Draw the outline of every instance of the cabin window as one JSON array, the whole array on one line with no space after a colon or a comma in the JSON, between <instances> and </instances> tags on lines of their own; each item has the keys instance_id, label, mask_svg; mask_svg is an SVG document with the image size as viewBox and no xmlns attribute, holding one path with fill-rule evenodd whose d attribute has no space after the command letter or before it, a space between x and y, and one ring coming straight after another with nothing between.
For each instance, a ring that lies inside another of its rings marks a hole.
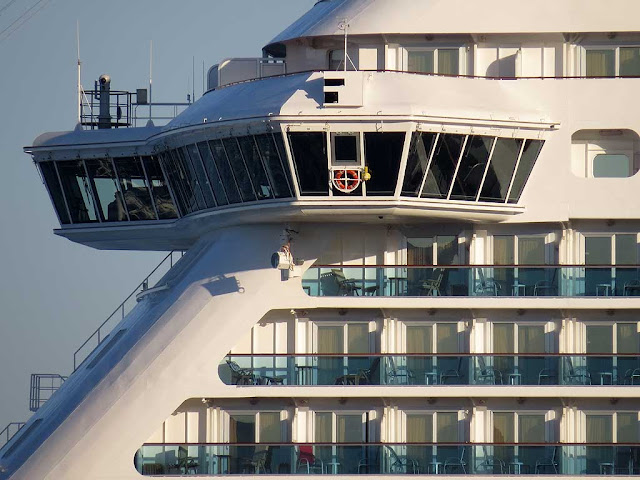
<instances>
[{"instance_id":1,"label":"cabin window","mask_svg":"<svg viewBox=\"0 0 640 480\"><path fill-rule=\"evenodd\" d=\"M364 136L366 167L367 166L372 177L366 184L367 195L377 195L394 196L399 172L400 164L406 136L404 132L384 133L366 132Z\"/></svg>"},{"instance_id":2,"label":"cabin window","mask_svg":"<svg viewBox=\"0 0 640 480\"><path fill-rule=\"evenodd\" d=\"M299 184L300 194L303 196L323 196L329 194L329 181L326 136L321 132L297 132L288 134L292 155Z\"/></svg>"},{"instance_id":3,"label":"cabin window","mask_svg":"<svg viewBox=\"0 0 640 480\"><path fill-rule=\"evenodd\" d=\"M621 46L617 47L589 47L585 48L585 70L584 74L588 77L619 77L640 76L640 47L634 46Z\"/></svg>"},{"instance_id":4,"label":"cabin window","mask_svg":"<svg viewBox=\"0 0 640 480\"><path fill-rule=\"evenodd\" d=\"M597 154L593 160L593 178L625 178L630 176L631 170L631 163L629 157L623 154Z\"/></svg>"},{"instance_id":5,"label":"cabin window","mask_svg":"<svg viewBox=\"0 0 640 480\"><path fill-rule=\"evenodd\" d=\"M332 50L328 52L328 66L329 70L333 71L344 70L344 50Z\"/></svg>"},{"instance_id":6,"label":"cabin window","mask_svg":"<svg viewBox=\"0 0 640 480\"><path fill-rule=\"evenodd\" d=\"M410 72L446 75L458 75L460 72L460 48L407 48L405 58L405 69Z\"/></svg>"},{"instance_id":7,"label":"cabin window","mask_svg":"<svg viewBox=\"0 0 640 480\"><path fill-rule=\"evenodd\" d=\"M625 178L633 176L638 169L635 152L640 148L640 139L636 133L629 130L604 129L600 130L581 130L572 135L572 171L577 176L591 178Z\"/></svg>"},{"instance_id":8,"label":"cabin window","mask_svg":"<svg viewBox=\"0 0 640 480\"><path fill-rule=\"evenodd\" d=\"M61 224L61 225L70 224L71 222L68 214L64 197L59 181L55 163L53 162L43 162L39 164L45 182Z\"/></svg>"}]
</instances>

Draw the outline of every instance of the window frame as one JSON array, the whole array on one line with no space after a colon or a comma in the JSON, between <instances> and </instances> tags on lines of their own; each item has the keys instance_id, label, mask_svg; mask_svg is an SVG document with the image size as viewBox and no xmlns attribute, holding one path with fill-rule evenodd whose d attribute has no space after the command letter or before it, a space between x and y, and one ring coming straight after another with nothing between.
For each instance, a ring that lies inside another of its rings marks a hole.
<instances>
[{"instance_id":1,"label":"window frame","mask_svg":"<svg viewBox=\"0 0 640 480\"><path fill-rule=\"evenodd\" d=\"M399 50L401 70L410 73L420 73L430 75L462 76L466 74L466 47L463 45L447 45L444 44L440 45L427 46L421 45L411 46L409 45L401 47ZM433 52L433 72L413 72L408 69L410 52ZM439 72L439 50L458 50L458 64L457 73L443 73Z\"/></svg>"},{"instance_id":2,"label":"window frame","mask_svg":"<svg viewBox=\"0 0 640 480\"><path fill-rule=\"evenodd\" d=\"M623 44L613 45L597 44L583 45L581 51L581 61L580 76L587 78L634 78L640 76L640 73L634 76L630 75L620 76L620 48L636 48L640 49L640 45L636 44L629 44L625 43ZM607 50L614 51L614 76L591 76L587 77L587 52L591 50Z\"/></svg>"}]
</instances>

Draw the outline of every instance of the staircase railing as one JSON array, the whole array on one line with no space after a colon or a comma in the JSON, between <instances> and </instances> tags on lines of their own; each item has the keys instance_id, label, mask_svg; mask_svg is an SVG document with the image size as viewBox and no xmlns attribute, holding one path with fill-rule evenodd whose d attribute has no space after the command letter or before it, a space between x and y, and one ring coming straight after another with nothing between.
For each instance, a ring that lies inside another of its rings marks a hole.
<instances>
[{"instance_id":1,"label":"staircase railing","mask_svg":"<svg viewBox=\"0 0 640 480\"><path fill-rule=\"evenodd\" d=\"M25 424L25 422L12 422L7 425L0 433L0 449L4 447L13 437Z\"/></svg>"},{"instance_id":2,"label":"staircase railing","mask_svg":"<svg viewBox=\"0 0 640 480\"><path fill-rule=\"evenodd\" d=\"M133 308L137 302L136 297L138 293L146 291L153 282L151 277L156 277L158 281L185 253L181 251L172 251L159 264L132 292L74 353L74 372L82 363L106 338L108 334Z\"/></svg>"}]
</instances>

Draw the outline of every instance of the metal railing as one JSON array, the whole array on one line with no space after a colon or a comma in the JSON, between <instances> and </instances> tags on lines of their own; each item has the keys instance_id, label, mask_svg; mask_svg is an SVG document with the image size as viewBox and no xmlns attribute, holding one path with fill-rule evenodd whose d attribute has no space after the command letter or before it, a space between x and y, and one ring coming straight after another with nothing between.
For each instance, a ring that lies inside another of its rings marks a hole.
<instances>
[{"instance_id":1,"label":"metal railing","mask_svg":"<svg viewBox=\"0 0 640 480\"><path fill-rule=\"evenodd\" d=\"M640 475L640 443L564 443L542 442L539 438L538 442L500 443L464 443L460 442L406 443L279 443L275 442L219 444L144 444L135 457L135 468L143 475L195 476L200 475L271 475L275 474L364 475L397 474L434 475L566 475L570 476L593 475ZM424 434L431 436L430 430Z\"/></svg>"},{"instance_id":2,"label":"metal railing","mask_svg":"<svg viewBox=\"0 0 640 480\"><path fill-rule=\"evenodd\" d=\"M471 354L465 353L447 354L425 353L387 354L346 354L231 354L220 364L219 373L224 383L230 385L278 385L301 386L334 385L506 385L514 386L533 385L575 386L580 385L597 385L640 386L640 356L636 354L556 354L552 353L500 354Z\"/></svg>"},{"instance_id":3,"label":"metal railing","mask_svg":"<svg viewBox=\"0 0 640 480\"><path fill-rule=\"evenodd\" d=\"M29 405L30 411L35 412L48 400L62 385L66 381L68 377L57 374L32 374L30 384L30 401Z\"/></svg>"},{"instance_id":4,"label":"metal railing","mask_svg":"<svg viewBox=\"0 0 640 480\"><path fill-rule=\"evenodd\" d=\"M172 120L192 104L190 98L185 102L176 102L138 103L137 93L125 91L110 91L109 113L111 117L110 128L123 128L144 126L150 119L162 125ZM92 90L83 92L81 107L81 124L85 129L92 130L99 128L100 102L100 90Z\"/></svg>"},{"instance_id":5,"label":"metal railing","mask_svg":"<svg viewBox=\"0 0 640 480\"><path fill-rule=\"evenodd\" d=\"M388 297L407 296L411 297L432 296L466 297L473 296L508 297L640 297L640 265L450 265L428 266L400 265L316 265L305 273L302 284L306 293L312 296L379 296Z\"/></svg>"},{"instance_id":6,"label":"metal railing","mask_svg":"<svg viewBox=\"0 0 640 480\"><path fill-rule=\"evenodd\" d=\"M0 433L0 449L2 449L19 431L27 422L12 422L7 425Z\"/></svg>"},{"instance_id":7,"label":"metal railing","mask_svg":"<svg viewBox=\"0 0 640 480\"><path fill-rule=\"evenodd\" d=\"M74 353L74 372L81 364L106 338L108 334L133 308L137 303L138 299L136 297L139 293L144 292L149 289L149 285L153 283L155 278L157 282L165 275L184 254L182 251L172 251L153 270L131 293L113 312L89 337Z\"/></svg>"}]
</instances>

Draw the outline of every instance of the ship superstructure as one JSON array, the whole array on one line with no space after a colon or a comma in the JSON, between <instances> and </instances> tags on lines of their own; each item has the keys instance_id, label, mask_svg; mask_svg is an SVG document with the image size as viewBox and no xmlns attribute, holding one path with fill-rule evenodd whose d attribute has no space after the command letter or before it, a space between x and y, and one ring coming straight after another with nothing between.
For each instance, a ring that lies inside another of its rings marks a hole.
<instances>
[{"instance_id":1,"label":"ship superstructure","mask_svg":"<svg viewBox=\"0 0 640 480\"><path fill-rule=\"evenodd\" d=\"M209 92L164 126L133 127L127 111L147 102L143 91L124 113L109 98L110 78L101 78L99 115L87 117L75 131L42 135L27 149L40 171L62 226L55 234L100 249L187 251L156 285L144 285L136 307L109 333L0 452L0 479L117 479L231 476L388 476L400 474L435 476L627 476L640 474L640 264L638 258L640 163L640 98L640 5L629 0L516 3L499 0L321 0L303 17L265 46L260 59L227 59L209 70Z\"/></svg>"}]
</instances>

